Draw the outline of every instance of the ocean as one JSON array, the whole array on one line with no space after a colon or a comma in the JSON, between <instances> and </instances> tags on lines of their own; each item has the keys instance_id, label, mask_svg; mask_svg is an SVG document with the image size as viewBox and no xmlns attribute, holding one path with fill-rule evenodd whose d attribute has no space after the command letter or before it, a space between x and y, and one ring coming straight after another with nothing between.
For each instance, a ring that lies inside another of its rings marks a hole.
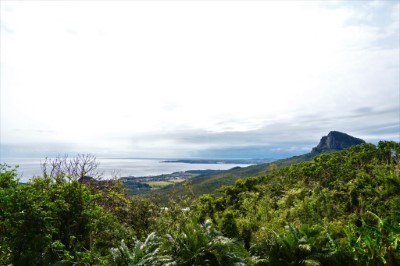
<instances>
[{"instance_id":1,"label":"ocean","mask_svg":"<svg viewBox=\"0 0 400 266\"><path fill-rule=\"evenodd\" d=\"M175 162L167 163L162 162L162 161L171 159L142 159L120 158L98 158L99 163L99 170L104 173L104 178L133 176L137 177L144 176L148 176L165 174L169 174L175 172L191 170L227 170L237 166L244 167L249 166L249 164L230 164L222 163L208 164L186 163ZM34 176L42 175L41 168L41 163L45 160L42 158L1 158L1 162L11 166L19 166L17 171L20 182L27 182Z\"/></svg>"}]
</instances>

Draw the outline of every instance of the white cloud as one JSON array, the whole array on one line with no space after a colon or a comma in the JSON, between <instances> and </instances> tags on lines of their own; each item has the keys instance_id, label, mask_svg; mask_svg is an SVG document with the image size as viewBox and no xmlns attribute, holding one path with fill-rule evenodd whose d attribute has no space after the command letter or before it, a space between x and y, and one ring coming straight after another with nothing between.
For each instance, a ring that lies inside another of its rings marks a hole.
<instances>
[{"instance_id":1,"label":"white cloud","mask_svg":"<svg viewBox=\"0 0 400 266\"><path fill-rule=\"evenodd\" d=\"M394 40L398 40L398 5L377 6L373 3L356 6L340 2L327 8L323 3L309 2L141 2L92 2L45 1L41 2L6 2L2 4L1 72L1 144L39 143L46 141L57 143L73 143L84 149L123 151L135 150L143 152L160 147L176 154L199 146L181 146L179 140L168 138L151 141L145 140L147 135L165 132L171 135L187 131L232 132L249 132L286 121L292 123L302 116L310 114L342 113L347 115L357 108L375 106L398 107L399 83L399 46L392 47ZM361 120L359 127L367 120ZM383 16L391 19L383 21Z\"/></svg>"}]
</instances>

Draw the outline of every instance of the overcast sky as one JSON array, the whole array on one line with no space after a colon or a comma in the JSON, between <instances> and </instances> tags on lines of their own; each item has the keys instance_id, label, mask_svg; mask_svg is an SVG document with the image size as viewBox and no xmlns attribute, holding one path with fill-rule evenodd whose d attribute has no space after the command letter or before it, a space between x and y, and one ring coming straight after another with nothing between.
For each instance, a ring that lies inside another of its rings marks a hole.
<instances>
[{"instance_id":1,"label":"overcast sky","mask_svg":"<svg viewBox=\"0 0 400 266\"><path fill-rule=\"evenodd\" d=\"M100 157L202 157L279 158L307 152L332 130L341 131L373 143L382 140L400 141L399 50L399 1L253 1L18 1L1 1L1 156L48 156L67 153L92 153Z\"/></svg>"}]
</instances>

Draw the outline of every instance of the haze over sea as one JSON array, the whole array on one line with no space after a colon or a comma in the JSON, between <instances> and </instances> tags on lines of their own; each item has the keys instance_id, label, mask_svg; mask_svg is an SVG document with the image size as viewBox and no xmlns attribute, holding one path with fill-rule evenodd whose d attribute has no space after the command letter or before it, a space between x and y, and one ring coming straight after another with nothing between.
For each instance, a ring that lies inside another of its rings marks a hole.
<instances>
[{"instance_id":1,"label":"haze over sea","mask_svg":"<svg viewBox=\"0 0 400 266\"><path fill-rule=\"evenodd\" d=\"M173 173L174 172L192 170L205 170L209 169L214 170L226 170L237 166L244 167L249 166L249 164L230 164L220 163L212 164L180 163L176 162L164 163L162 161L171 159L145 159L123 158L100 158L96 159L100 162L99 170L104 173L104 178L131 176L139 177ZM1 163L6 163L11 166L15 166L18 165L18 176L21 182L26 182L34 176L41 175L41 164L45 160L42 158L1 158Z\"/></svg>"}]
</instances>

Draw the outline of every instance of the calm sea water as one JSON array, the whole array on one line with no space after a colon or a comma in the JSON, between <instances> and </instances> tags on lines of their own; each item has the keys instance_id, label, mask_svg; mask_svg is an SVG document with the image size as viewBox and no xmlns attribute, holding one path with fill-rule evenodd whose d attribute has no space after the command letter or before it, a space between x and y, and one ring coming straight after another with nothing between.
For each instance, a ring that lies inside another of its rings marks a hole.
<instances>
[{"instance_id":1,"label":"calm sea water","mask_svg":"<svg viewBox=\"0 0 400 266\"><path fill-rule=\"evenodd\" d=\"M244 167L249 166L249 164L199 164L177 163L163 163L163 159L127 159L123 158L113 159L97 158L100 163L99 168L100 171L104 172L104 177L107 178L114 176L122 177L123 176L149 176L154 175L167 174L179 171L194 170L205 170L209 169L216 170L226 170L237 166ZM42 174L40 165L44 158L1 158L1 163L6 163L9 165L14 166L19 165L18 171L18 176L21 182L26 182L34 176L40 175Z\"/></svg>"}]
</instances>

